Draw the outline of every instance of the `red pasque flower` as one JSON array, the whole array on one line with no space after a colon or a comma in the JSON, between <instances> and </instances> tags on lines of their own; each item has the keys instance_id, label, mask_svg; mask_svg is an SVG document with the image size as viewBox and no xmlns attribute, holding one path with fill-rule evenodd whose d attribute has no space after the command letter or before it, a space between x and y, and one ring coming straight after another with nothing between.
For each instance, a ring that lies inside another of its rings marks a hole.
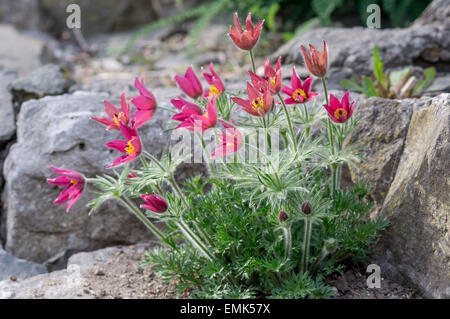
<instances>
[{"instance_id":1,"label":"red pasque flower","mask_svg":"<svg viewBox=\"0 0 450 319\"><path fill-rule=\"evenodd\" d=\"M229 123L220 119L219 121L225 128L225 132L220 133L219 137L221 141L221 145L217 146L215 150L211 154L212 158L225 156L236 153L241 146L244 139L242 135L236 127Z\"/></svg>"},{"instance_id":2,"label":"red pasque flower","mask_svg":"<svg viewBox=\"0 0 450 319\"><path fill-rule=\"evenodd\" d=\"M47 179L47 183L60 186L65 186L65 188L54 202L55 205L58 205L68 201L66 208L66 212L68 212L72 206L81 196L85 186L85 179L83 175L75 171L70 170L66 169L58 168L52 166L51 168L53 172L62 175L54 179Z\"/></svg>"},{"instance_id":3,"label":"red pasque flower","mask_svg":"<svg viewBox=\"0 0 450 319\"><path fill-rule=\"evenodd\" d=\"M205 91L203 97L205 98L218 95L223 92L225 91L225 87L223 83L220 78L214 70L213 65L212 61L209 65L209 68L211 73L202 72L202 74L207 83L211 85L210 89L209 91Z\"/></svg>"},{"instance_id":4,"label":"red pasque flower","mask_svg":"<svg viewBox=\"0 0 450 319\"><path fill-rule=\"evenodd\" d=\"M292 69L291 86L293 87L283 86L282 92L291 96L283 101L287 104L294 104L303 103L310 100L319 94L318 93L310 92L311 83L313 78L311 77L307 78L302 85L301 79L296 74L295 68Z\"/></svg>"},{"instance_id":5,"label":"red pasque flower","mask_svg":"<svg viewBox=\"0 0 450 319\"><path fill-rule=\"evenodd\" d=\"M259 21L255 27L252 21L251 14L252 13L248 13L246 20L246 30L244 31L240 23L238 17L236 12L233 16L236 28L230 26L230 30L229 35L230 37L237 47L243 50L251 50L258 42L261 30L264 20Z\"/></svg>"},{"instance_id":6,"label":"red pasque flower","mask_svg":"<svg viewBox=\"0 0 450 319\"><path fill-rule=\"evenodd\" d=\"M175 115L170 119L181 122L175 129L181 128L185 128L192 131L201 131L203 132L210 128L215 126L218 118L217 113L216 96L214 96L208 99L206 111L204 113L201 107L193 103L191 103L181 98L171 100L172 103L176 108L181 110L181 112Z\"/></svg>"},{"instance_id":7,"label":"red pasque flower","mask_svg":"<svg viewBox=\"0 0 450 319\"><path fill-rule=\"evenodd\" d=\"M270 59L266 59L264 65L264 73L265 77L269 84L269 88L271 93L275 95L279 93L281 89L282 85L281 66L281 57L279 57L276 64L276 69L274 69L272 65L269 60Z\"/></svg>"},{"instance_id":8,"label":"red pasque flower","mask_svg":"<svg viewBox=\"0 0 450 319\"><path fill-rule=\"evenodd\" d=\"M263 116L267 113L271 111L274 104L274 100L268 89L267 85L264 87L262 87L262 92L247 82L247 93L249 100L245 100L241 98L235 97L231 98L234 102L242 107L238 109L242 109L248 113L255 116Z\"/></svg>"},{"instance_id":9,"label":"red pasque flower","mask_svg":"<svg viewBox=\"0 0 450 319\"><path fill-rule=\"evenodd\" d=\"M135 86L138 90L140 95L132 98L131 101L136 107L136 110L133 116L135 123L137 129L152 118L156 110L157 106L156 100L154 96L145 86L143 78L140 83L137 77L135 81Z\"/></svg>"},{"instance_id":10,"label":"red pasque flower","mask_svg":"<svg viewBox=\"0 0 450 319\"><path fill-rule=\"evenodd\" d=\"M106 114L108 115L110 119L103 117L99 118L95 117L90 117L94 120L103 124L107 126L106 130L112 130L110 129L119 130L120 128L120 121L126 125L127 125L130 119L130 107L126 100L125 93L121 94L121 111L117 110L119 109L111 103L105 100L104 102L105 110Z\"/></svg>"},{"instance_id":11,"label":"red pasque flower","mask_svg":"<svg viewBox=\"0 0 450 319\"><path fill-rule=\"evenodd\" d=\"M334 96L330 93L330 105L323 105L329 114L329 118L334 122L339 123L343 123L347 121L352 115L354 108L354 100L349 106L349 90L343 96L341 102Z\"/></svg>"},{"instance_id":12,"label":"red pasque flower","mask_svg":"<svg viewBox=\"0 0 450 319\"><path fill-rule=\"evenodd\" d=\"M168 204L164 198L158 195L153 192L153 195L149 195L148 193L142 195L141 198L144 200L145 204L141 204L140 207L143 208L150 210L157 213L162 213L166 211L168 207Z\"/></svg>"},{"instance_id":13,"label":"red pasque flower","mask_svg":"<svg viewBox=\"0 0 450 319\"><path fill-rule=\"evenodd\" d=\"M203 95L203 90L200 81L193 70L192 67L188 67L186 71L184 76L179 75L175 75L174 79L180 89L186 94L192 98L195 99Z\"/></svg>"},{"instance_id":14,"label":"red pasque flower","mask_svg":"<svg viewBox=\"0 0 450 319\"><path fill-rule=\"evenodd\" d=\"M303 57L306 66L310 73L316 76L321 78L325 76L327 72L328 59L327 52L327 46L325 41L323 41L323 52L318 51L315 47L309 44L310 52L308 52L306 48L302 45L300 47Z\"/></svg>"},{"instance_id":15,"label":"red pasque flower","mask_svg":"<svg viewBox=\"0 0 450 319\"><path fill-rule=\"evenodd\" d=\"M121 123L120 124L120 130L127 141L121 140L116 140L109 142L105 144L108 148L113 149L125 154L115 159L112 164L108 165L107 168L113 167L133 160L137 158L140 154L142 150L141 141L134 123L132 121L132 126L131 128Z\"/></svg>"}]
</instances>

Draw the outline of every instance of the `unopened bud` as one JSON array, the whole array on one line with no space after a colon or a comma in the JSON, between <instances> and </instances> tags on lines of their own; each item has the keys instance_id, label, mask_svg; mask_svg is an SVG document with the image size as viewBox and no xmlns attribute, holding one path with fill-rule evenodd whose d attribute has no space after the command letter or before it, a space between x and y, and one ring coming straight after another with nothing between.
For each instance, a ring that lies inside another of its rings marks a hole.
<instances>
[{"instance_id":1,"label":"unopened bud","mask_svg":"<svg viewBox=\"0 0 450 319\"><path fill-rule=\"evenodd\" d=\"M307 215L311 214L312 209L311 205L309 201L307 201L303 203L301 208L303 213Z\"/></svg>"},{"instance_id":2,"label":"unopened bud","mask_svg":"<svg viewBox=\"0 0 450 319\"><path fill-rule=\"evenodd\" d=\"M330 238L324 241L324 245L327 251L327 252L332 253L337 249L337 242L334 238Z\"/></svg>"},{"instance_id":3,"label":"unopened bud","mask_svg":"<svg viewBox=\"0 0 450 319\"><path fill-rule=\"evenodd\" d=\"M287 220L288 218L288 216L285 211L280 211L279 216L278 215L280 222L283 222Z\"/></svg>"}]
</instances>

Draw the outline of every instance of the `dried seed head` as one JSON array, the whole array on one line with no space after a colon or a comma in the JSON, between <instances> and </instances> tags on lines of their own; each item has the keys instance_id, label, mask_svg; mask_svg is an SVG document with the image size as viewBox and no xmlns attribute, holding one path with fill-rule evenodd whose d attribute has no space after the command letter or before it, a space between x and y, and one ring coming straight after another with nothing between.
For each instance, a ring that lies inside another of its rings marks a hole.
<instances>
[{"instance_id":1,"label":"dried seed head","mask_svg":"<svg viewBox=\"0 0 450 319\"><path fill-rule=\"evenodd\" d=\"M303 213L307 215L311 214L312 209L311 205L309 201L307 201L303 203L301 208Z\"/></svg>"},{"instance_id":2,"label":"dried seed head","mask_svg":"<svg viewBox=\"0 0 450 319\"><path fill-rule=\"evenodd\" d=\"M280 211L279 216L280 223L281 222L283 222L287 220L288 218L288 216L285 211Z\"/></svg>"}]
</instances>

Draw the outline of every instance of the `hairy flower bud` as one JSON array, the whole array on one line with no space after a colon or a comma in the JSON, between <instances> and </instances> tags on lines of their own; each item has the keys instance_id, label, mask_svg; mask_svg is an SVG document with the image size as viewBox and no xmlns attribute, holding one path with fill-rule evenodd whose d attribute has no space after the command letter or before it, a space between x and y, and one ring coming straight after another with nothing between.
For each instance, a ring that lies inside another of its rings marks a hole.
<instances>
[{"instance_id":1,"label":"hairy flower bud","mask_svg":"<svg viewBox=\"0 0 450 319\"><path fill-rule=\"evenodd\" d=\"M324 246L327 251L327 252L332 253L337 249L337 242L334 238L330 238L324 241Z\"/></svg>"},{"instance_id":2,"label":"hairy flower bud","mask_svg":"<svg viewBox=\"0 0 450 319\"><path fill-rule=\"evenodd\" d=\"M278 217L280 222L283 222L287 220L288 218L288 216L286 212L284 211L280 211L279 215Z\"/></svg>"},{"instance_id":3,"label":"hairy flower bud","mask_svg":"<svg viewBox=\"0 0 450 319\"><path fill-rule=\"evenodd\" d=\"M311 205L309 201L307 201L303 203L301 208L303 213L307 215L311 214L312 209Z\"/></svg>"}]
</instances>

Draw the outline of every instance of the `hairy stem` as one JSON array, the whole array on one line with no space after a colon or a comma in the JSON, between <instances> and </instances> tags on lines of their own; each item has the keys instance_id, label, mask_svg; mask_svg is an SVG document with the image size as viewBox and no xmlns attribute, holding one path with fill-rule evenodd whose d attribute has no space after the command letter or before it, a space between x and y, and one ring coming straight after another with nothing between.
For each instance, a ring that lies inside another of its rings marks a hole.
<instances>
[{"instance_id":1,"label":"hairy stem","mask_svg":"<svg viewBox=\"0 0 450 319\"><path fill-rule=\"evenodd\" d=\"M253 73L257 74L256 73L256 70L255 65L253 51L251 50L249 50L249 52L252 64L252 69Z\"/></svg>"},{"instance_id":2,"label":"hairy stem","mask_svg":"<svg viewBox=\"0 0 450 319\"><path fill-rule=\"evenodd\" d=\"M291 225L286 225L288 226L283 226L281 227L283 231L284 237L284 244L285 256L286 258L290 258L291 257L292 249L292 238Z\"/></svg>"},{"instance_id":3,"label":"hairy stem","mask_svg":"<svg viewBox=\"0 0 450 319\"><path fill-rule=\"evenodd\" d=\"M296 149L297 149L297 145L296 138L293 128L292 122L291 121L290 116L284 101L281 96L279 92L278 95L278 96L282 104L284 112L285 112L288 124L289 129L294 147Z\"/></svg>"},{"instance_id":4,"label":"hairy stem","mask_svg":"<svg viewBox=\"0 0 450 319\"><path fill-rule=\"evenodd\" d=\"M212 163L211 156L207 149L206 144L202 136L199 132L196 132L196 136L197 136L202 146L203 150L205 154L206 160L208 164L210 171L211 175L215 172L214 167Z\"/></svg>"},{"instance_id":5,"label":"hairy stem","mask_svg":"<svg viewBox=\"0 0 450 319\"><path fill-rule=\"evenodd\" d=\"M310 242L312 230L312 222L310 218L305 218L304 242L302 255L301 262L301 271L304 272L308 270L309 253L310 249Z\"/></svg>"}]
</instances>

